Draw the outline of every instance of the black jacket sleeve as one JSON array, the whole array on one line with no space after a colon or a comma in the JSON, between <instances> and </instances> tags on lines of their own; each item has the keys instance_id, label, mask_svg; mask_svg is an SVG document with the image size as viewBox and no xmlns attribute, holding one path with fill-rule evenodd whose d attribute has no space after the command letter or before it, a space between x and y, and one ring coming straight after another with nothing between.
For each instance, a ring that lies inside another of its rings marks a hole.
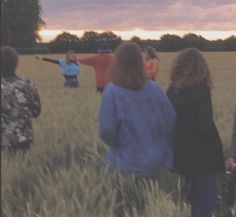
<instances>
[{"instance_id":1,"label":"black jacket sleeve","mask_svg":"<svg viewBox=\"0 0 236 217\"><path fill-rule=\"evenodd\" d=\"M49 58L45 58L45 57L41 60L49 62L56 64L59 64L59 60L54 60Z\"/></svg>"},{"instance_id":2,"label":"black jacket sleeve","mask_svg":"<svg viewBox=\"0 0 236 217\"><path fill-rule=\"evenodd\" d=\"M210 135L214 134L214 129L213 131L214 126L213 115L211 98L210 89L208 88L204 88L199 91L199 103L197 121L198 130L202 133L206 135Z\"/></svg>"}]
</instances>

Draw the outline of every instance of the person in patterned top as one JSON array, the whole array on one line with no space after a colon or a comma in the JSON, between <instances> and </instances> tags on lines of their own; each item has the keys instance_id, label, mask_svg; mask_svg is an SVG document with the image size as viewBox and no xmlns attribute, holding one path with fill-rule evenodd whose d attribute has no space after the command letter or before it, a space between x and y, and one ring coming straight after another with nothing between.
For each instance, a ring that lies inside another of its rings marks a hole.
<instances>
[{"instance_id":1,"label":"person in patterned top","mask_svg":"<svg viewBox=\"0 0 236 217\"><path fill-rule=\"evenodd\" d=\"M14 48L6 46L1 47L1 77L2 75L1 84L1 106L2 110L1 117L1 149L7 149L15 153L18 149L24 152L28 150L33 140L33 136L32 123L31 119L38 117L41 111L41 107L39 95L37 90L34 84L29 80L25 80L17 76L15 72L18 64L18 53Z\"/></svg>"}]
</instances>

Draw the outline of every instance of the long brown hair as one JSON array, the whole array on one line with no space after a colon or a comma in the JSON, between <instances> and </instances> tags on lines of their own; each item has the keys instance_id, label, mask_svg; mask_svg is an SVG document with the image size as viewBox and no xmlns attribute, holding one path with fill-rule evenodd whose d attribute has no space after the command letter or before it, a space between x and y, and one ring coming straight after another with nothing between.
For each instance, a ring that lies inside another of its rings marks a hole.
<instances>
[{"instance_id":1,"label":"long brown hair","mask_svg":"<svg viewBox=\"0 0 236 217\"><path fill-rule=\"evenodd\" d=\"M201 53L198 49L194 48L187 48L180 52L180 53L175 60L172 66L171 73L170 82L170 86L177 90L185 89L191 86L196 85L205 85L211 88L213 87L212 81L210 73L207 62L206 61Z\"/></svg>"},{"instance_id":2,"label":"long brown hair","mask_svg":"<svg viewBox=\"0 0 236 217\"><path fill-rule=\"evenodd\" d=\"M125 88L131 89L134 90L138 90L142 89L145 84L146 80L145 75L144 62L141 49L138 44L137 44L133 42L124 42L117 48L115 52L116 56L111 68L111 80L116 84Z\"/></svg>"}]
</instances>

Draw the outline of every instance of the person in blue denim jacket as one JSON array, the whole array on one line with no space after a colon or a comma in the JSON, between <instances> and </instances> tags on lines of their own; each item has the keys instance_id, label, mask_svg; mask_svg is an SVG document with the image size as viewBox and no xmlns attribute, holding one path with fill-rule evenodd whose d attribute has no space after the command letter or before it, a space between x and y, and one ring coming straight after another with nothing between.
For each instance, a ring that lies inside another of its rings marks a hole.
<instances>
[{"instance_id":1,"label":"person in blue denim jacket","mask_svg":"<svg viewBox=\"0 0 236 217\"><path fill-rule=\"evenodd\" d=\"M170 101L161 88L156 82L146 79L143 59L141 49L136 43L126 42L119 46L116 52L115 60L111 69L111 81L106 87L102 97L99 115L99 133L101 138L109 147L106 160L109 172L118 170L124 178L135 177L138 183L144 179L148 180L153 177L163 168L172 168L173 159L172 150L172 130L175 120L175 111Z\"/></svg>"}]
</instances>

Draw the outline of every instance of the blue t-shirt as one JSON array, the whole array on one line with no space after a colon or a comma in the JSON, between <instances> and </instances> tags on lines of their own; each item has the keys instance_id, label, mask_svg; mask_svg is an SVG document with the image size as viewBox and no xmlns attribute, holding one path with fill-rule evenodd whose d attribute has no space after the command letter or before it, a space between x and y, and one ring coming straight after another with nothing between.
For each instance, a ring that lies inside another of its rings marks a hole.
<instances>
[{"instance_id":1,"label":"blue t-shirt","mask_svg":"<svg viewBox=\"0 0 236 217\"><path fill-rule=\"evenodd\" d=\"M76 63L78 64L72 63L67 63L64 59L60 59L62 60L59 60L59 64L60 64L63 75L76 76L80 74L80 66L78 62Z\"/></svg>"},{"instance_id":2,"label":"blue t-shirt","mask_svg":"<svg viewBox=\"0 0 236 217\"><path fill-rule=\"evenodd\" d=\"M162 168L171 168L173 163L172 144L172 130L175 120L175 112L173 107L168 98L158 84L153 81L148 81L142 90L138 91L135 91L118 86L113 83L108 84L105 89L100 106L99 121L99 133L104 142L109 146L107 161L108 166L111 171L118 168L124 176L132 175L141 176L150 176L154 175Z\"/></svg>"}]
</instances>

